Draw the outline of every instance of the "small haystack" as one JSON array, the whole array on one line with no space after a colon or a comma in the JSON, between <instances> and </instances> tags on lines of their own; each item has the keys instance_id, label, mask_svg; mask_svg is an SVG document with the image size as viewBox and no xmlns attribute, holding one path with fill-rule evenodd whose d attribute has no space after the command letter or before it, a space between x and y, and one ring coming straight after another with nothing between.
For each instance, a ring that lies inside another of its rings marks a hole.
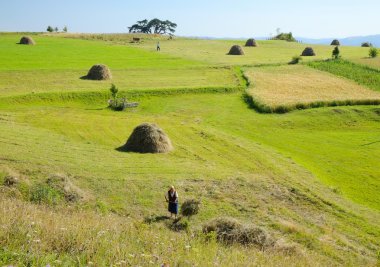
<instances>
[{"instance_id":1,"label":"small haystack","mask_svg":"<svg viewBox=\"0 0 380 267\"><path fill-rule=\"evenodd\" d=\"M235 46L232 46L228 54L229 55L244 55L244 52L241 46L237 45L233 45Z\"/></svg>"},{"instance_id":2,"label":"small haystack","mask_svg":"<svg viewBox=\"0 0 380 267\"><path fill-rule=\"evenodd\" d=\"M364 42L364 44L363 42L361 46L364 47L372 47L372 44L368 42Z\"/></svg>"},{"instance_id":3,"label":"small haystack","mask_svg":"<svg viewBox=\"0 0 380 267\"><path fill-rule=\"evenodd\" d=\"M107 80L112 79L111 71L110 70L106 65L101 64L97 64L97 65L92 66L87 75L86 78L92 80Z\"/></svg>"},{"instance_id":4,"label":"small haystack","mask_svg":"<svg viewBox=\"0 0 380 267\"><path fill-rule=\"evenodd\" d=\"M331 42L331 46L340 46L340 41L336 39L335 39Z\"/></svg>"},{"instance_id":5,"label":"small haystack","mask_svg":"<svg viewBox=\"0 0 380 267\"><path fill-rule=\"evenodd\" d=\"M28 45L34 45L36 44L34 40L31 37L27 36L23 36L20 40L19 44Z\"/></svg>"},{"instance_id":6,"label":"small haystack","mask_svg":"<svg viewBox=\"0 0 380 267\"><path fill-rule=\"evenodd\" d=\"M248 39L245 45L247 47L256 47L258 46L256 40L252 38L250 39Z\"/></svg>"},{"instance_id":7,"label":"small haystack","mask_svg":"<svg viewBox=\"0 0 380 267\"><path fill-rule=\"evenodd\" d=\"M129 152L146 153L165 153L170 152L173 148L170 140L163 130L154 124L144 123L136 127L124 146L120 148L120 150Z\"/></svg>"},{"instance_id":8,"label":"small haystack","mask_svg":"<svg viewBox=\"0 0 380 267\"><path fill-rule=\"evenodd\" d=\"M306 47L302 53L301 56L316 56L316 55L312 47Z\"/></svg>"}]
</instances>

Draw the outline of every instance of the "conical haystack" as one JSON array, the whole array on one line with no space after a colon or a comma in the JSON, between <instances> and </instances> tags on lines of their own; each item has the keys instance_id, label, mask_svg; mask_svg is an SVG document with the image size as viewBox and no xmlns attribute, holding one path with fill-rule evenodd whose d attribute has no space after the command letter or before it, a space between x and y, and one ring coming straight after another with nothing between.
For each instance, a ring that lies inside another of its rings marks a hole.
<instances>
[{"instance_id":1,"label":"conical haystack","mask_svg":"<svg viewBox=\"0 0 380 267\"><path fill-rule=\"evenodd\" d=\"M245 45L247 47L256 47L258 46L256 40L252 38L250 39L248 39Z\"/></svg>"},{"instance_id":2,"label":"conical haystack","mask_svg":"<svg viewBox=\"0 0 380 267\"><path fill-rule=\"evenodd\" d=\"M302 53L301 56L316 56L315 52L314 52L313 48L309 47L306 47Z\"/></svg>"},{"instance_id":3,"label":"conical haystack","mask_svg":"<svg viewBox=\"0 0 380 267\"><path fill-rule=\"evenodd\" d=\"M144 123L135 128L131 135L124 146L119 149L125 151L131 152L146 153L165 153L170 152L173 148L170 140L163 130L154 124Z\"/></svg>"},{"instance_id":4,"label":"conical haystack","mask_svg":"<svg viewBox=\"0 0 380 267\"><path fill-rule=\"evenodd\" d=\"M86 78L92 80L105 80L112 79L112 77L110 69L105 65L101 64L97 64L97 65L92 66L87 75Z\"/></svg>"},{"instance_id":5,"label":"conical haystack","mask_svg":"<svg viewBox=\"0 0 380 267\"><path fill-rule=\"evenodd\" d=\"M20 40L19 44L28 45L34 45L36 44L34 40L31 37L27 36L23 36Z\"/></svg>"},{"instance_id":6,"label":"conical haystack","mask_svg":"<svg viewBox=\"0 0 380 267\"><path fill-rule=\"evenodd\" d=\"M242 46L237 45L233 45L235 46L232 46L228 54L229 55L244 55L244 52L242 48L240 47Z\"/></svg>"}]
</instances>

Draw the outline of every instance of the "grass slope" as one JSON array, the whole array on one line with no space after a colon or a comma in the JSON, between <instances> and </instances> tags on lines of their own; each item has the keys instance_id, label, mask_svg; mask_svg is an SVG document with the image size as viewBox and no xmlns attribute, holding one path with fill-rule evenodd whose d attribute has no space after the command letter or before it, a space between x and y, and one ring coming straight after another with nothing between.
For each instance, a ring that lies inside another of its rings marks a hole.
<instances>
[{"instance_id":1,"label":"grass slope","mask_svg":"<svg viewBox=\"0 0 380 267\"><path fill-rule=\"evenodd\" d=\"M374 260L380 229L372 223L377 220L379 205L377 197L378 188L376 159L379 149L377 142L358 151L357 146L375 142L379 124L379 118L374 108L362 108L360 112L347 108L337 112L333 109L268 116L258 114L246 107L239 94L204 95L183 95L166 97L163 103L161 97L145 97L138 99L142 104L137 110L125 113L117 113L100 109L104 103L95 101L91 104L57 102L35 105L19 105L17 109L3 108L1 113L2 149L1 165L3 169L10 168L22 173L31 184L45 180L51 174L62 173L71 177L72 181L89 195L90 201L83 205L104 211L113 211L137 221L150 214L163 214L165 209L161 196L169 183L177 185L183 198L200 197L203 203L201 214L191 222L194 229L210 218L223 215L235 216L244 221L253 221L269 230L278 238L285 235L287 242L295 242L307 253L316 253L321 263L326 255L332 262L368 264ZM156 122L169 134L175 147L175 152L165 155L143 155L119 152L114 149L123 144L135 125L145 121ZM44 256L32 255L33 262L46 262L51 240L48 229L39 231L42 244L33 249ZM74 254L83 260L94 257L97 262L102 262L100 258L88 250L80 252L79 245L74 245ZM202 253L197 256L176 250L181 255L181 260L187 259L191 262L200 262ZM150 227L146 232L130 232L148 242L153 242L148 236ZM132 243L129 248L133 251L150 250L147 246ZM11 248L15 243L7 241L5 247L22 255L25 251ZM59 260L72 257L58 247ZM8 227L3 230L3 236L16 229L7 222ZM345 198L372 208L372 212L348 201ZM244 265L249 263L250 258L244 257L237 261ZM309 171L315 173L327 186L321 185ZM238 251L234 249L225 259L230 260ZM105 249L102 241L96 245L101 251ZM194 238L194 247L204 246ZM108 256L103 259L107 264L114 260ZM160 228L158 238L168 230ZM115 232L111 237L120 240L120 236ZM369 256L361 257L359 251L364 251ZM18 262L24 262L25 258L17 257ZM301 257L297 264L306 264ZM323 220L319 219L322 212L325 216ZM156 252L163 253L163 247ZM334 240L326 242L320 239Z\"/></svg>"},{"instance_id":2,"label":"grass slope","mask_svg":"<svg viewBox=\"0 0 380 267\"><path fill-rule=\"evenodd\" d=\"M380 213L378 169L380 109L372 106L329 108L281 114L260 114L249 108L242 97L243 80L237 65L284 63L304 49L302 44L270 41L260 43L259 50L249 50L246 57L229 57L224 55L235 41L173 40L162 40L162 54L154 52L156 37L143 40L142 44L129 44L130 35L92 35L97 41L72 39L34 34L37 45L33 47L16 46L19 36L14 34L3 34L0 41L0 60L5 63L0 67L0 185L8 174L19 176L20 182L12 187L0 186L0 265L38 266L47 264L67 266L78 265L157 265L167 262L175 266L241 266L274 265L295 266L336 265L373 266L379 263L380 239ZM263 228L277 240L275 247L263 251L254 246L225 246L217 243L214 235L206 236L199 232L203 223L218 216L232 216L246 223L252 223ZM170 137L176 149L171 154L147 155L120 152L115 149L124 143L135 126L143 122L154 122L161 126ZM160 217L167 212L163 196L169 184L178 186L181 200L196 198L202 200L201 213L188 221L189 229L178 233L169 229L170 222ZM140 103L138 108L119 113L106 109L109 83L82 81L77 77L96 62L110 65L122 95ZM67 203L56 189L46 185L46 179L53 175L65 176L75 188L79 188L85 198L77 203ZM344 81L329 74L297 66L298 70L320 77L316 87L330 80ZM361 59L364 49L347 47L342 50L350 59ZM320 59L329 57L331 47L315 47ZM344 80L354 92L364 88ZM290 72L290 67L278 66L269 68ZM263 74L267 67L256 69Z\"/></svg>"}]
</instances>

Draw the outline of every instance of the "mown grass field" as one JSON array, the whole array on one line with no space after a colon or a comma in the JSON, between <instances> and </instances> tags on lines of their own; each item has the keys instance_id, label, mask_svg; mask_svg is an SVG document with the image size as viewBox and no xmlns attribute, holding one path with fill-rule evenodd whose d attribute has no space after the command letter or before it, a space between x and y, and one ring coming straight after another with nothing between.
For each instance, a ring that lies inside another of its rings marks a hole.
<instances>
[{"instance_id":1,"label":"mown grass field","mask_svg":"<svg viewBox=\"0 0 380 267\"><path fill-rule=\"evenodd\" d=\"M254 104L260 111L267 112L283 112L291 110L322 106L359 105L375 103L380 104L380 93L375 91L380 84L377 83L376 72L372 73L368 72L367 77L362 74L357 74L361 79L363 84L374 87L374 91L365 86L361 86L353 81L335 76L323 71L316 71L306 66L299 65L295 66L292 65L288 66L275 66L246 69L245 74L251 82L251 86L247 93L255 100ZM322 66L330 64L335 65L337 63L318 63L312 62L311 65L323 70ZM349 74L347 68L340 71L345 77L352 78L356 76ZM337 68L331 65L331 72L338 72ZM356 73L354 68L353 73Z\"/></svg>"},{"instance_id":2,"label":"mown grass field","mask_svg":"<svg viewBox=\"0 0 380 267\"><path fill-rule=\"evenodd\" d=\"M272 53L271 57L260 54L261 58L250 62L254 55L239 59L217 56L230 42L190 40L163 41L163 51L168 44L173 46L171 54L148 51L155 40L149 40L140 45L114 40L110 42L36 36L36 47L23 47L10 42L18 39L18 35L1 35L0 59L7 59L7 67L1 66L0 79L0 181L9 173L20 178L20 183L13 187L1 186L0 233L0 264L5 265L52 265L56 266L115 265L127 266L132 265L153 266L168 262L174 266L275 266L335 266L340 265L373 266L379 263L380 217L378 154L379 150L380 110L378 106L335 107L297 111L284 114L259 114L244 101L240 70L236 66L287 62L299 49L299 44L267 42L260 47ZM289 84L292 93L308 80L321 90L331 84L356 97L379 92L340 77L302 65L244 68L245 74L256 82L270 83L267 88ZM266 230L276 241L276 245L263 251L254 246L222 245L212 236L205 236L200 233L203 223L220 216L234 217L245 223L252 223ZM160 125L172 140L175 150L163 155L124 153L115 150L125 143L133 128L143 122L152 122ZM178 186L181 202L194 197L202 201L200 213L189 220L189 227L186 231L174 232L168 228L169 221L158 219L167 212L163 196L170 184ZM94 63L107 63L114 75L114 81L129 99L140 103L139 107L123 112L114 112L106 108L110 82L95 82L78 79ZM82 191L84 198L76 203L67 203L52 191L40 191L41 186L52 175L65 176ZM360 47L345 52L354 58L362 56ZM212 49L211 55L196 54L203 49ZM333 99L338 94L334 91L327 95ZM146 218L157 218L157 222L147 222ZM331 47L322 47L328 56ZM285 56L275 54L283 48ZM27 56L29 64L21 62ZM175 49L183 49L182 55Z\"/></svg>"}]
</instances>

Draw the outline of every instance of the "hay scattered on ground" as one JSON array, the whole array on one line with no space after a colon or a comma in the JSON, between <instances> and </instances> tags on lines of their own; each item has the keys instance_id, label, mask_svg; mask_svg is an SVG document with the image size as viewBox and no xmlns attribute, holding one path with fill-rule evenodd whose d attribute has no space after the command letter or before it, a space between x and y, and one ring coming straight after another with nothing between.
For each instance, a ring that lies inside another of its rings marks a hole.
<instances>
[{"instance_id":1,"label":"hay scattered on ground","mask_svg":"<svg viewBox=\"0 0 380 267\"><path fill-rule=\"evenodd\" d=\"M233 45L235 46L232 46L228 54L229 55L243 55L245 54L241 46L237 45Z\"/></svg>"},{"instance_id":2,"label":"hay scattered on ground","mask_svg":"<svg viewBox=\"0 0 380 267\"><path fill-rule=\"evenodd\" d=\"M76 202L84 198L84 195L82 191L71 182L69 178L63 175L56 175L49 177L46 182L51 188L53 188L59 192L63 195L66 201L71 202Z\"/></svg>"},{"instance_id":3,"label":"hay scattered on ground","mask_svg":"<svg viewBox=\"0 0 380 267\"><path fill-rule=\"evenodd\" d=\"M247 47L256 47L258 46L256 40L252 38L250 39L248 39L245 45Z\"/></svg>"},{"instance_id":4,"label":"hay scattered on ground","mask_svg":"<svg viewBox=\"0 0 380 267\"><path fill-rule=\"evenodd\" d=\"M129 152L146 153L165 153L169 152L173 149L172 144L168 136L164 132L164 131L155 124L143 123L135 128L131 135L124 146L120 148L120 150Z\"/></svg>"},{"instance_id":5,"label":"hay scattered on ground","mask_svg":"<svg viewBox=\"0 0 380 267\"><path fill-rule=\"evenodd\" d=\"M31 37L27 36L23 36L20 40L19 44L28 45L34 45L36 44L34 40Z\"/></svg>"},{"instance_id":6,"label":"hay scattered on ground","mask_svg":"<svg viewBox=\"0 0 380 267\"><path fill-rule=\"evenodd\" d=\"M271 236L264 230L258 227L251 225L244 225L234 219L230 218L218 218L206 223L203 227L203 232L207 234L213 232L215 233L218 241L227 244L232 244L236 243L244 245L253 245L257 246L261 249L272 247L275 243Z\"/></svg>"},{"instance_id":7,"label":"hay scattered on ground","mask_svg":"<svg viewBox=\"0 0 380 267\"><path fill-rule=\"evenodd\" d=\"M8 175L4 177L4 180L3 185L10 187L13 186L17 185L19 182L19 178L16 176L12 175Z\"/></svg>"},{"instance_id":8,"label":"hay scattered on ground","mask_svg":"<svg viewBox=\"0 0 380 267\"><path fill-rule=\"evenodd\" d=\"M332 46L340 46L340 41L336 39L334 39L331 43Z\"/></svg>"},{"instance_id":9,"label":"hay scattered on ground","mask_svg":"<svg viewBox=\"0 0 380 267\"><path fill-rule=\"evenodd\" d=\"M306 47L302 53L301 56L316 56L316 55L312 47Z\"/></svg>"},{"instance_id":10,"label":"hay scattered on ground","mask_svg":"<svg viewBox=\"0 0 380 267\"><path fill-rule=\"evenodd\" d=\"M110 69L105 65L101 64L97 64L97 65L92 66L88 73L86 77L86 79L95 80L107 80L112 79L112 77Z\"/></svg>"}]
</instances>

